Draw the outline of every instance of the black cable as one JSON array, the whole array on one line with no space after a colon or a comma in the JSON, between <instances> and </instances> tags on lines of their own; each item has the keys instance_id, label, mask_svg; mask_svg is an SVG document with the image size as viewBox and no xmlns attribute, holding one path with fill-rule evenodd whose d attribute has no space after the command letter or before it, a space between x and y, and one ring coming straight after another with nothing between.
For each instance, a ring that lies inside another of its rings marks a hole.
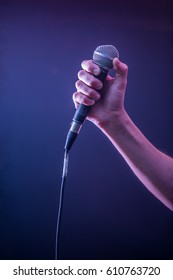
<instances>
[{"instance_id":1,"label":"black cable","mask_svg":"<svg viewBox=\"0 0 173 280\"><path fill-rule=\"evenodd\" d=\"M63 169L61 185L60 190L59 205L57 218L56 231L55 248L55 260L58 260L59 250L60 232L61 221L62 215L63 201L64 191L65 183L67 175L68 169L68 164L69 154L67 150L65 148L64 156Z\"/></svg>"}]
</instances>

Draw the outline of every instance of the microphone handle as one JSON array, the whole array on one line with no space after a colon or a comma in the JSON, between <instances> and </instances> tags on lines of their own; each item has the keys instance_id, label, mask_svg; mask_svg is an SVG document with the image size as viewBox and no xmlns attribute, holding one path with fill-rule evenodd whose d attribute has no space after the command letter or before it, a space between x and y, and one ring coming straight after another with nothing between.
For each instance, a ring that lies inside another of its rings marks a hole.
<instances>
[{"instance_id":1,"label":"microphone handle","mask_svg":"<svg viewBox=\"0 0 173 280\"><path fill-rule=\"evenodd\" d=\"M77 109L74 115L69 132L68 132L64 149L68 151L72 148L71 147L76 139L79 133L83 123L87 116L92 106L87 106L83 104L80 104ZM94 76L98 79L103 82L105 81L108 71L102 68L100 68L101 70L100 74L98 76Z\"/></svg>"},{"instance_id":2,"label":"microphone handle","mask_svg":"<svg viewBox=\"0 0 173 280\"><path fill-rule=\"evenodd\" d=\"M82 124L87 116L92 106L87 106L83 104L79 104L79 105L74 115L73 120L74 121L79 123ZM98 79L103 82L104 82L105 79L107 75L107 72L100 71L102 72L97 76L95 77Z\"/></svg>"}]
</instances>

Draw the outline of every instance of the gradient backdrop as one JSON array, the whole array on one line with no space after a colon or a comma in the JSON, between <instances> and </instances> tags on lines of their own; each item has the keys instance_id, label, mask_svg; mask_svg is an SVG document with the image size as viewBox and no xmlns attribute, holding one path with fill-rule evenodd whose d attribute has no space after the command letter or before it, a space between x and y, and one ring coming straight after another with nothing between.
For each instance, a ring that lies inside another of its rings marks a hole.
<instances>
[{"instance_id":1,"label":"gradient backdrop","mask_svg":"<svg viewBox=\"0 0 173 280\"><path fill-rule=\"evenodd\" d=\"M0 1L0 7L0 206L0 259L54 259L55 230L63 159L63 148L68 129L75 110L71 98L82 60L91 58L95 48L102 44L114 44L119 50L121 60L129 65L129 75L125 106L130 116L151 142L164 152L173 155L172 70L173 61L172 42L173 25L171 21L171 1L118 1L114 0L100 1L96 0L76 1L14 1ZM93 124L86 122L71 152L69 166L69 172L66 186L62 224L60 255L61 259L173 259L173 213L148 192L135 176L109 141Z\"/></svg>"}]
</instances>

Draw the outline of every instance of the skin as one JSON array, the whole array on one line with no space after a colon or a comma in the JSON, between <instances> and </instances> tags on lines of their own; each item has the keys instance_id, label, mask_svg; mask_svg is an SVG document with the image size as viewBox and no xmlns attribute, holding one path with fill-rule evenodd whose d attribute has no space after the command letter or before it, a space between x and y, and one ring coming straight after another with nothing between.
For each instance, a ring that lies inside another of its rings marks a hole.
<instances>
[{"instance_id":1,"label":"skin","mask_svg":"<svg viewBox=\"0 0 173 280\"><path fill-rule=\"evenodd\" d=\"M127 113L124 107L124 101L127 82L128 68L126 64L122 63L119 59L115 58L113 61L113 66L115 70L115 77L111 77L108 75L103 85L96 77L100 72L99 67L90 60L86 60L82 62L82 69L78 73L78 79L75 85L77 90L73 95L73 99L76 109L80 103L88 106L93 105L88 115L87 119L95 124L109 139L125 160L135 174L148 190L166 206L173 211L173 159L160 151L153 145L148 140L136 126Z\"/></svg>"}]
</instances>

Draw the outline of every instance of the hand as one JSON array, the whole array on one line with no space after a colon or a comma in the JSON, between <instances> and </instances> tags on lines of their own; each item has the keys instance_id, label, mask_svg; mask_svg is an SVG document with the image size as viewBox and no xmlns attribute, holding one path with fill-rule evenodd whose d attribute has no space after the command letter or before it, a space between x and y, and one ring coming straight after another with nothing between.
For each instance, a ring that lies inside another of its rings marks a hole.
<instances>
[{"instance_id":1,"label":"hand","mask_svg":"<svg viewBox=\"0 0 173 280\"><path fill-rule=\"evenodd\" d=\"M87 60L83 61L81 65L83 69L78 72L78 79L75 85L77 90L73 95L73 99L76 109L80 103L89 106L93 105L87 117L87 119L99 126L101 126L107 122L113 115L114 117L124 112L124 100L127 81L127 77L128 69L127 65L123 63L116 57L113 61L113 65L115 72L115 77L113 78L108 75L105 80L104 85L95 76L99 75L101 69L91 60Z\"/></svg>"}]
</instances>

